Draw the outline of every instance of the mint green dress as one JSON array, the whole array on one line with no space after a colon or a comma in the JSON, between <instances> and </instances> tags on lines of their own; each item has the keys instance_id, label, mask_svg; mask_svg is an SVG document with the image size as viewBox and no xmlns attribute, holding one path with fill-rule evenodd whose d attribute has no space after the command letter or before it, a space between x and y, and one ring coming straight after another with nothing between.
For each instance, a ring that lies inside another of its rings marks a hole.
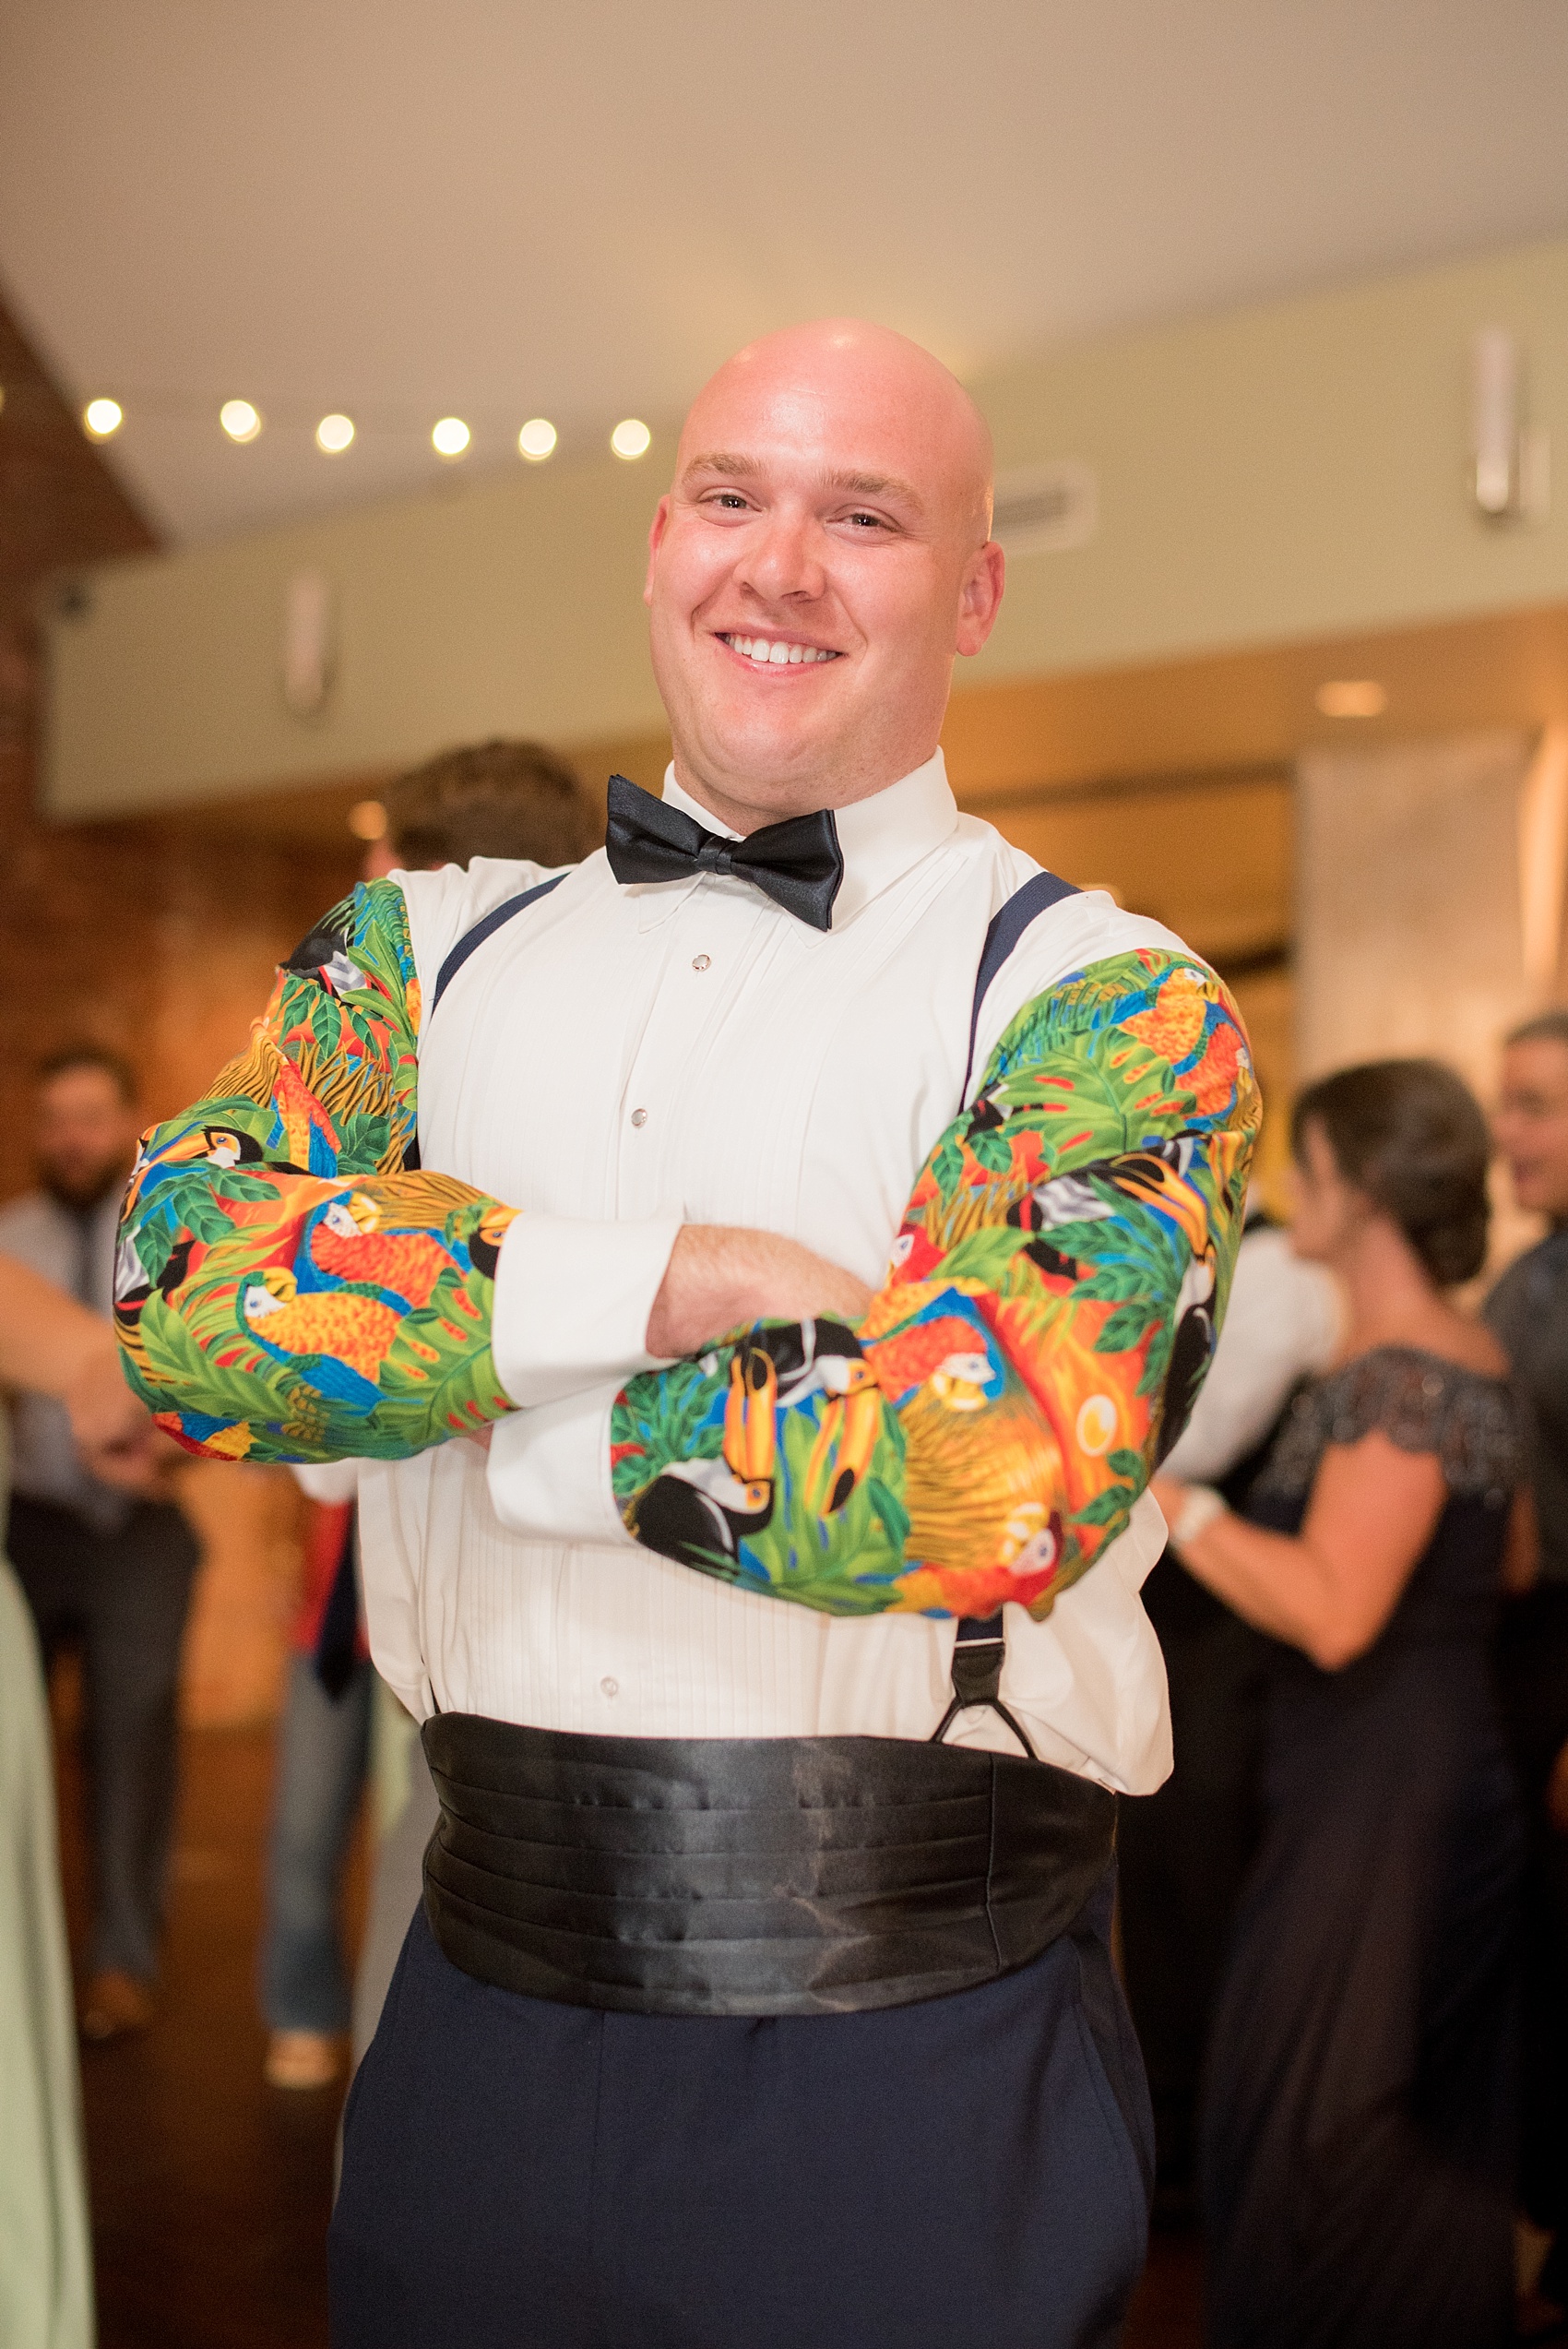
<instances>
[{"instance_id":1,"label":"mint green dress","mask_svg":"<svg viewBox=\"0 0 1568 2349\"><path fill-rule=\"evenodd\" d=\"M7 2349L90 2349L96 2335L73 1995L60 1885L49 1721L32 1617L15 1575L0 1556L0 2342ZM3 1525L7 1479L5 1413L0 1410L0 1521Z\"/></svg>"}]
</instances>

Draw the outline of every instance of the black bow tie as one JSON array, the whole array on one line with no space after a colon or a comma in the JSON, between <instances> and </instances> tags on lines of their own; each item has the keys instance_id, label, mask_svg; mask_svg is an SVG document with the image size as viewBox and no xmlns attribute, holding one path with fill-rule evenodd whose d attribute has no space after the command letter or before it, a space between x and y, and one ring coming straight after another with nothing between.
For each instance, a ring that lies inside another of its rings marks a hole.
<instances>
[{"instance_id":1,"label":"black bow tie","mask_svg":"<svg viewBox=\"0 0 1568 2349\"><path fill-rule=\"evenodd\" d=\"M789 912L820 931L830 929L833 904L843 877L844 865L832 811L819 811L765 827L739 841L723 840L680 810L649 794L618 773L609 781L607 854L614 877L622 884L688 880L702 873L733 875L754 884Z\"/></svg>"}]
</instances>

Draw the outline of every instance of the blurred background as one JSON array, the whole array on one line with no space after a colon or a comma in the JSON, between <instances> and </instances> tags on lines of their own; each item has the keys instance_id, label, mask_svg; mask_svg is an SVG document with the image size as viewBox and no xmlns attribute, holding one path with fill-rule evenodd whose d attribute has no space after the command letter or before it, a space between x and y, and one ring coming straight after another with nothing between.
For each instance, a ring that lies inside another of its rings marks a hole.
<instances>
[{"instance_id":1,"label":"blurred background","mask_svg":"<svg viewBox=\"0 0 1568 2349\"><path fill-rule=\"evenodd\" d=\"M944 741L957 797L1048 864L1173 926L1235 985L1271 1103L1264 1185L1277 1187L1291 1087L1347 1059L1439 1050L1487 1095L1500 1031L1561 992L1568 771L1568 13L1558 0L1324 0L1313 6L1223 0L800 1L791 10L596 0L550 11L485 0L278 0L262 11L185 1L8 0L0 17L0 1198L32 1181L30 1089L39 1057L88 1038L134 1062L148 1119L182 1106L244 1040L279 958L357 876L393 778L452 744L525 735L564 750L599 804L613 769L656 789L669 754L639 602L645 534L687 399L731 348L790 319L862 313L925 341L968 384L995 431L1008 599L992 642L959 675ZM181 1676L188 1746L167 2023L87 2077L105 2341L324 2339L315 2251L334 2116L262 2096L250 1981L270 1749L301 1575L305 1502L280 1473L199 1464L181 1496L203 1544ZM1190 2279L1171 2269L1139 2316L1148 2340L1193 2339ZM141 2146L185 2198L177 2230L155 2219ZM1536 1228L1503 1214L1499 1261Z\"/></svg>"}]
</instances>

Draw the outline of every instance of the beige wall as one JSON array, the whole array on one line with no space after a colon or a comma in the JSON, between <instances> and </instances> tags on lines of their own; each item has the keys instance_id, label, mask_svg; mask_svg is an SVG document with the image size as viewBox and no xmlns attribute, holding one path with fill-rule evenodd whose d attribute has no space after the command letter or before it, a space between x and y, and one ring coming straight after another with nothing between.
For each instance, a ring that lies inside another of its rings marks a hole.
<instances>
[{"instance_id":1,"label":"beige wall","mask_svg":"<svg viewBox=\"0 0 1568 2349\"><path fill-rule=\"evenodd\" d=\"M1301 757L1298 781L1297 1063L1304 1079L1355 1061L1396 1055L1431 1055L1459 1068L1485 1103L1494 1095L1500 1037L1541 999L1525 970L1520 887L1520 803L1535 746L1529 736L1505 732L1359 751L1318 751ZM1499 1265L1538 1234L1538 1225L1513 1209L1504 1175L1496 1170L1491 1262Z\"/></svg>"},{"instance_id":2,"label":"beige wall","mask_svg":"<svg viewBox=\"0 0 1568 2349\"><path fill-rule=\"evenodd\" d=\"M998 632L963 686L1559 601L1568 594L1568 494L1543 527L1491 529L1471 515L1465 487L1467 352L1477 328L1501 322L1517 332L1530 369L1531 410L1568 462L1568 240L1501 256L1063 352L978 381L1004 467L1060 455L1087 459L1099 473L1101 528L1085 548L1016 562ZM53 679L45 800L58 813L93 814L394 769L445 743L493 732L535 732L569 745L659 730L639 593L645 528L673 446L667 427L646 462L453 478L444 493L214 547L140 559L97 572L85 615L48 620ZM284 582L302 566L325 570L339 597L339 686L327 713L307 724L287 714L277 683Z\"/></svg>"},{"instance_id":3,"label":"beige wall","mask_svg":"<svg viewBox=\"0 0 1568 2349\"><path fill-rule=\"evenodd\" d=\"M1505 733L1370 750L1310 752L1300 761L1297 954L1300 1068L1307 1078L1351 1061L1391 1055L1434 1054L1451 1061L1483 1091L1493 1082L1497 1038L1532 1000L1523 964L1518 849L1518 801L1533 746L1526 737Z\"/></svg>"},{"instance_id":4,"label":"beige wall","mask_svg":"<svg viewBox=\"0 0 1568 2349\"><path fill-rule=\"evenodd\" d=\"M1497 323L1515 331L1529 369L1531 415L1551 431L1561 464L1568 462L1568 240L1506 255L1099 344L976 384L1004 467L1052 453L1086 457L1099 472L1101 520L1097 539L1077 553L1015 564L999 626L974 674L1076 669L1443 617L1560 597L1568 582L1568 495L1561 476L1555 513L1543 527L1494 527L1471 512L1467 481L1468 348L1477 328Z\"/></svg>"}]
</instances>

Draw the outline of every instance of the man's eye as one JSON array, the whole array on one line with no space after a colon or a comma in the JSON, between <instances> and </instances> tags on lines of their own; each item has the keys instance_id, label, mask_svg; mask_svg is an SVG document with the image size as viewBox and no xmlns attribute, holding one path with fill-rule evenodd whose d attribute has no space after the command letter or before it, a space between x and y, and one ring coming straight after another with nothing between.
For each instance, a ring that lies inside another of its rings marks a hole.
<instances>
[{"instance_id":1,"label":"man's eye","mask_svg":"<svg viewBox=\"0 0 1568 2349\"><path fill-rule=\"evenodd\" d=\"M852 512L845 518L855 526L877 531L883 527L882 518L874 514L864 512Z\"/></svg>"},{"instance_id":2,"label":"man's eye","mask_svg":"<svg viewBox=\"0 0 1568 2349\"><path fill-rule=\"evenodd\" d=\"M727 510L737 511L744 511L747 507L747 501L740 493L718 493L709 502Z\"/></svg>"}]
</instances>

